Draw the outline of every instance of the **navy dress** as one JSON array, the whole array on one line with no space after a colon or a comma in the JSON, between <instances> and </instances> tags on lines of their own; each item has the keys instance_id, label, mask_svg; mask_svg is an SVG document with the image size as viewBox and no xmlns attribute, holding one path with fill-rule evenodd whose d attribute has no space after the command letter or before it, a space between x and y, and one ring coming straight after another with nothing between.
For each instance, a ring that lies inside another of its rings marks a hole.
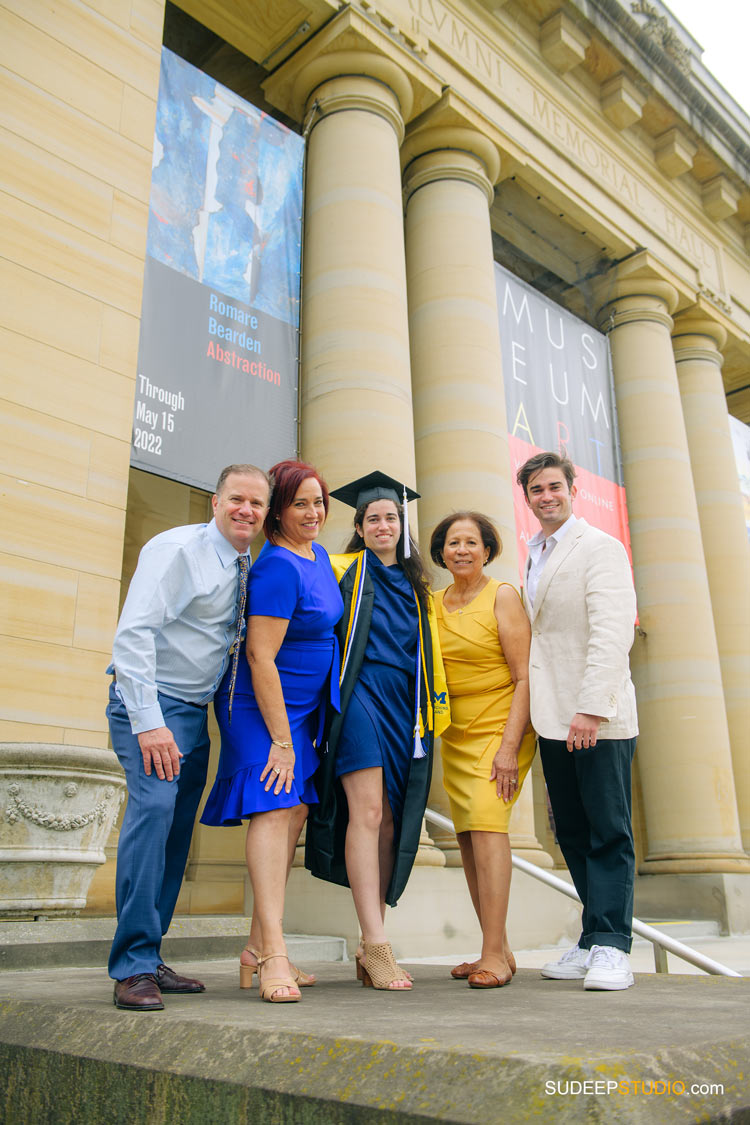
<instances>
[{"instance_id":1,"label":"navy dress","mask_svg":"<svg viewBox=\"0 0 750 1125\"><path fill-rule=\"evenodd\" d=\"M266 544L250 573L248 589L248 616L278 617L290 621L276 660L295 753L294 780L289 795L283 788L278 797L259 780L268 759L271 739L254 695L249 665L242 655L239 661L230 725L228 711L229 670L225 675L213 701L221 735L221 752L216 780L206 803L200 822L213 826L236 825L253 813L317 802L313 777L319 762L314 743L320 739L327 700L338 708L339 664L338 643L333 630L343 611L342 599L327 554L320 545L313 543L314 561L305 559L282 547Z\"/></svg>"},{"instance_id":2,"label":"navy dress","mask_svg":"<svg viewBox=\"0 0 750 1125\"><path fill-rule=\"evenodd\" d=\"M415 678L419 631L418 614L413 588L399 565L385 566L373 552L368 551L367 565L374 589L372 617L362 665L343 720L336 755L336 776L366 768L382 767L389 802L396 826L400 825L414 744L415 709Z\"/></svg>"}]
</instances>

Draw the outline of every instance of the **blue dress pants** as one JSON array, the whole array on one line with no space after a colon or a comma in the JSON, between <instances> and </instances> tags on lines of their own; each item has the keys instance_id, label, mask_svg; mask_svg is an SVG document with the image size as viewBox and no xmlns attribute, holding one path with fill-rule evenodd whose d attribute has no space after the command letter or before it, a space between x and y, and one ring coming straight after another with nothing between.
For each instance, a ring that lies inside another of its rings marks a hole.
<instances>
[{"instance_id":1,"label":"blue dress pants","mask_svg":"<svg viewBox=\"0 0 750 1125\"><path fill-rule=\"evenodd\" d=\"M161 939L169 928L184 874L197 810L206 781L210 744L208 735L206 706L187 703L158 693L165 724L171 731L182 754L179 775L171 781L160 780L153 769L150 776L146 775L138 739L132 732L126 709L116 694L113 683L107 713L113 747L126 774L128 801L119 838L116 878L116 902L118 923L109 959L109 975L118 980L140 973L153 973L162 960L160 952Z\"/></svg>"},{"instance_id":2,"label":"blue dress pants","mask_svg":"<svg viewBox=\"0 0 750 1125\"><path fill-rule=\"evenodd\" d=\"M612 946L628 953L631 947L635 859L631 812L631 769L636 739L599 739L594 748L567 751L566 741L545 739L540 736L539 741L542 764L555 822L557 839L583 906L580 947L587 949L596 944Z\"/></svg>"}]
</instances>

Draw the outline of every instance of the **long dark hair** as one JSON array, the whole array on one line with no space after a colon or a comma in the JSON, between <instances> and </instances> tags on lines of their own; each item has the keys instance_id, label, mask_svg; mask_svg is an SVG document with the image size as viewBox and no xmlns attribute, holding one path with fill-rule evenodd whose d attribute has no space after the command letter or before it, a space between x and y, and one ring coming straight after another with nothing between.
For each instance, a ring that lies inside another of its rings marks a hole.
<instances>
[{"instance_id":1,"label":"long dark hair","mask_svg":"<svg viewBox=\"0 0 750 1125\"><path fill-rule=\"evenodd\" d=\"M403 542L403 517L401 505L394 503L398 514L401 532L396 549L396 560L413 588L421 608L426 612L428 607L428 599L430 591L429 577L415 541L410 537L411 553L409 558L405 558ZM357 507L354 518L355 529L345 549L346 553L358 552L365 549L364 539L356 529L356 525L362 526L367 508L375 501L371 501Z\"/></svg>"}]
</instances>

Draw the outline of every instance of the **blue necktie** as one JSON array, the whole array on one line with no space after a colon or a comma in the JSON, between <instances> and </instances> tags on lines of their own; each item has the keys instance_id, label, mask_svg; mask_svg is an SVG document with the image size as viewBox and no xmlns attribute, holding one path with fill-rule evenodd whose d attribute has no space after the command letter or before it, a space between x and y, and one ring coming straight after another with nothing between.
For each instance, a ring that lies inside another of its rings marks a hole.
<instances>
[{"instance_id":1,"label":"blue necktie","mask_svg":"<svg viewBox=\"0 0 750 1125\"><path fill-rule=\"evenodd\" d=\"M229 690L229 702L228 711L231 724L232 709L242 638L242 626L245 614L247 595L247 587L249 568L247 555L240 555L237 560L239 568L239 588L238 609L235 640L232 649L232 663Z\"/></svg>"}]
</instances>

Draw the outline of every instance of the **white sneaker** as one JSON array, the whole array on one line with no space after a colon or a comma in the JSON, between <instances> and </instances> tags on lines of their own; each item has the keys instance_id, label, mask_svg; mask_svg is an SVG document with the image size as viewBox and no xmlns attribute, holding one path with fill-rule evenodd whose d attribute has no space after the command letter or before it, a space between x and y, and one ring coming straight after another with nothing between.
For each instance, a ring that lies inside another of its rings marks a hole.
<instances>
[{"instance_id":1,"label":"white sneaker","mask_svg":"<svg viewBox=\"0 0 750 1125\"><path fill-rule=\"evenodd\" d=\"M545 963L541 970L542 977L549 979L580 979L586 976L590 951L577 945L565 953L558 961Z\"/></svg>"},{"instance_id":2,"label":"white sneaker","mask_svg":"<svg viewBox=\"0 0 750 1125\"><path fill-rule=\"evenodd\" d=\"M588 964L588 970L585 974L584 985L584 990L623 990L634 985L634 977L629 964L628 956L621 950L615 947L600 945L595 945L591 948Z\"/></svg>"}]
</instances>

